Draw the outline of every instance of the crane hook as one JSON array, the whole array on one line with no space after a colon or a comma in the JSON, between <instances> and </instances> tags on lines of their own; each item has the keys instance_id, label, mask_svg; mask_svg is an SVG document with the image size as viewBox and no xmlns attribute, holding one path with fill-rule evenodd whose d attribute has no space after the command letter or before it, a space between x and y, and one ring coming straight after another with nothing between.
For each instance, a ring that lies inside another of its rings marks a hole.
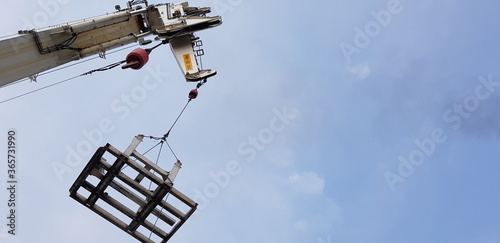
<instances>
[{"instance_id":1,"label":"crane hook","mask_svg":"<svg viewBox=\"0 0 500 243\"><path fill-rule=\"evenodd\" d=\"M196 99L198 95L198 93L197 89L194 89L190 91L189 96L188 94L189 99Z\"/></svg>"}]
</instances>

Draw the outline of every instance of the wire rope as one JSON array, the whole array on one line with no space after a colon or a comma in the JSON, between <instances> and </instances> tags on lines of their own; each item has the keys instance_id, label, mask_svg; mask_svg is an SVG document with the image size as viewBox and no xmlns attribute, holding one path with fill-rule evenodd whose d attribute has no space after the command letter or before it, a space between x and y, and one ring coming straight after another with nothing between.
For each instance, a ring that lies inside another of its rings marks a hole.
<instances>
[{"instance_id":1,"label":"wire rope","mask_svg":"<svg viewBox=\"0 0 500 243\"><path fill-rule=\"evenodd\" d=\"M25 93L16 96L5 100L0 101L0 105L1 104L17 99L36 92L64 83L82 76L89 75L93 74L94 72L105 71L109 70L118 66L126 62L126 60L122 60L104 67L92 70L88 72L54 83ZM57 71L85 62L95 59L100 57L96 57L77 63L68 65L64 67L58 68L60 69L51 70L39 75L45 75ZM146 49L147 52L150 53L155 49L162 45L169 43L165 40L151 48ZM11 84L7 85L8 86L16 84L27 79L22 79L24 80L17 81ZM129 48L131 47L127 47L122 49L110 53L112 54Z\"/></svg>"}]
</instances>

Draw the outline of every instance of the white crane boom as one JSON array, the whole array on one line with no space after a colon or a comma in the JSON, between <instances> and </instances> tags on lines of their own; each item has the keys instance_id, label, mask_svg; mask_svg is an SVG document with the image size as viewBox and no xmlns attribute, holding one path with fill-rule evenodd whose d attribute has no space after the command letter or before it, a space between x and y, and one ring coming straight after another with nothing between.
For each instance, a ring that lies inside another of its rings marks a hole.
<instances>
[{"instance_id":1,"label":"white crane boom","mask_svg":"<svg viewBox=\"0 0 500 243\"><path fill-rule=\"evenodd\" d=\"M115 48L136 42L144 42L144 36L155 35L157 39L162 39L170 43L175 57L187 81L196 81L205 79L216 74L215 70L200 70L197 63L193 47L196 40L193 36L194 32L218 26L222 23L221 16L209 17L205 15L210 12L210 8L190 7L187 2L150 5L145 2L146 6L133 6L130 1L128 9L120 10L117 5L117 12L107 14L100 16L40 29L24 30L14 35L0 38L0 87L24 78L32 76L64 64L83 58L102 53Z\"/></svg>"}]
</instances>

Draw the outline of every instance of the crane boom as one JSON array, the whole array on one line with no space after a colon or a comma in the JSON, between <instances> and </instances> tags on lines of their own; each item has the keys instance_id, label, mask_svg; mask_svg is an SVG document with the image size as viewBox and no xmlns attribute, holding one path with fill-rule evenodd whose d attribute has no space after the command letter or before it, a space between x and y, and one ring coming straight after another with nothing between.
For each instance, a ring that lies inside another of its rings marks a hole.
<instances>
[{"instance_id":1,"label":"crane boom","mask_svg":"<svg viewBox=\"0 0 500 243\"><path fill-rule=\"evenodd\" d=\"M146 7L136 5L135 9L131 4L128 9L120 10L117 6L117 12L45 28L19 31L17 34L0 38L0 87L24 78L32 76L70 62L101 53L122 46L136 42L143 42L144 38L151 35L155 35L157 39L162 39L171 44L171 48L187 81L196 81L205 79L216 74L215 70L200 70L198 66L193 48L194 37L192 33L217 26L222 23L221 16L209 17L205 15L210 12L210 8L190 7L187 2L150 5L146 3Z\"/></svg>"}]
</instances>

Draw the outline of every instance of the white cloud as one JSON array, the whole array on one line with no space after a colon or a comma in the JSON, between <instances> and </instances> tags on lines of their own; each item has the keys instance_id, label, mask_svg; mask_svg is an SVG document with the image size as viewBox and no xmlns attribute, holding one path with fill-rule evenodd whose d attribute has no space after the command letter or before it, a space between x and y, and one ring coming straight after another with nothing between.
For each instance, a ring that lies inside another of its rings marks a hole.
<instances>
[{"instance_id":1,"label":"white cloud","mask_svg":"<svg viewBox=\"0 0 500 243\"><path fill-rule=\"evenodd\" d=\"M362 64L354 65L352 65L350 64L346 66L346 70L354 76L358 80L363 80L370 76L371 72L371 69L369 65L365 63Z\"/></svg>"},{"instance_id":2,"label":"white cloud","mask_svg":"<svg viewBox=\"0 0 500 243\"><path fill-rule=\"evenodd\" d=\"M304 231L308 229L308 223L305 221L296 221L293 225L295 229L299 230Z\"/></svg>"},{"instance_id":3,"label":"white cloud","mask_svg":"<svg viewBox=\"0 0 500 243\"><path fill-rule=\"evenodd\" d=\"M296 173L290 176L289 179L289 183L290 183L299 191L303 193L310 194L320 194L323 192L324 186L325 183L323 179L314 172L303 172L301 173Z\"/></svg>"}]
</instances>

